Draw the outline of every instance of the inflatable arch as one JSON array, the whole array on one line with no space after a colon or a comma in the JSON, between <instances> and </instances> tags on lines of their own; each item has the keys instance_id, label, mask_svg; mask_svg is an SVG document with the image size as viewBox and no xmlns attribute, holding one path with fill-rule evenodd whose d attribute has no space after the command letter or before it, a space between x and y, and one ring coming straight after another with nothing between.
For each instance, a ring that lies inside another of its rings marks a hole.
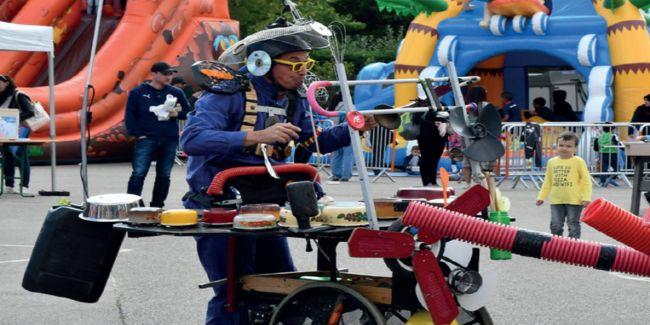
<instances>
[{"instance_id":1,"label":"inflatable arch","mask_svg":"<svg viewBox=\"0 0 650 325\"><path fill-rule=\"evenodd\" d=\"M523 3L531 3L539 7L539 0L494 0L485 6L479 1L449 1L449 8L445 11L428 15L422 14L413 19L394 64L375 64L365 67L359 74L359 79L370 79L393 74L397 78L405 78L442 76L446 73L444 67L448 61L454 61L459 75L466 75L474 68L481 68L488 59L503 56L503 60L491 60L490 69L478 69L471 72L496 71L503 77L491 78L506 85L515 95L514 100L522 107L528 107L526 66L570 66L584 77L587 82L589 98L585 106L584 121L628 120L646 93L650 93L650 39L638 8L627 2L622 7L615 10L604 8L603 1L575 0L560 0L546 1L546 11L535 8L528 12L520 10ZM354 94L358 109L371 109L378 103L389 103L394 100L395 106L404 105L417 95L416 85L401 85L382 89L358 87ZM495 4L502 4L509 10L518 13L507 17L492 12L492 16L486 16L485 8L495 9ZM630 52L631 45L640 49Z\"/></svg>"}]
</instances>

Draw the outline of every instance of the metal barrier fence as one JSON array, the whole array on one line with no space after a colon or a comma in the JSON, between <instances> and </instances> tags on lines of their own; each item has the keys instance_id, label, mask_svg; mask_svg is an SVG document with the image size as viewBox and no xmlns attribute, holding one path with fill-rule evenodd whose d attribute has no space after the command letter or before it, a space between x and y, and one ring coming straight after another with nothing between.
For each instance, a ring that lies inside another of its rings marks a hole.
<instances>
[{"instance_id":1,"label":"metal barrier fence","mask_svg":"<svg viewBox=\"0 0 650 325\"><path fill-rule=\"evenodd\" d=\"M513 179L513 189L520 183L529 189L528 180L539 190L546 171L545 166L547 160L558 155L557 150L557 139L562 132L571 131L577 135L579 142L576 154L585 160L594 183L604 187L610 185L619 186L618 179L630 187L632 186L627 176L633 174L633 167L631 161L625 155L622 142L628 138L650 130L650 124L614 123L594 123L548 122L543 124L531 123L505 123L502 128L503 142L507 152L500 160L501 179L499 185L506 179ZM617 138L618 142L609 141L614 134Z\"/></svg>"},{"instance_id":2,"label":"metal barrier fence","mask_svg":"<svg viewBox=\"0 0 650 325\"><path fill-rule=\"evenodd\" d=\"M557 156L557 138L562 132L570 131L578 135L579 143L576 154L585 160L593 182L601 186L620 185L618 179L630 187L633 187L628 177L634 173L634 167L625 154L622 142L631 137L642 135L650 135L650 123L589 123L568 122L520 123L504 123L502 127L502 140L507 152L499 161L500 178L497 185L501 185L506 179L512 179L512 189L520 184L529 189L529 182L539 190L546 171L546 161L551 158ZM363 152L366 163L366 168L374 173L373 183L384 175L394 182L396 181L388 173L394 165L395 155L390 149L392 141L395 141L394 131L379 126L365 134L365 145L372 150ZM330 166L331 154L322 154L314 153L309 162L328 175L332 174L325 168ZM618 144L598 145L598 151L594 150L599 138L609 137L606 133L617 136ZM326 128L334 127L334 122L329 119L315 119L317 127ZM185 165L182 159L185 155L179 145L175 162L180 165ZM182 133L187 120L178 120L179 129Z\"/></svg>"}]
</instances>

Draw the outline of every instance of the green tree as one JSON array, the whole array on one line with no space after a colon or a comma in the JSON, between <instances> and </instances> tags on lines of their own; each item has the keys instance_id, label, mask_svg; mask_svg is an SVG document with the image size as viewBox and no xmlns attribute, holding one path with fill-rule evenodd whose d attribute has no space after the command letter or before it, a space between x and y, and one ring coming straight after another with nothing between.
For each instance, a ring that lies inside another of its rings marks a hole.
<instances>
[{"instance_id":1,"label":"green tree","mask_svg":"<svg viewBox=\"0 0 650 325\"><path fill-rule=\"evenodd\" d=\"M328 0L322 1L294 0L299 10L304 17L316 20L324 24L329 25L336 22L344 26L346 33L345 39L342 43L346 49L344 59L349 78L353 78L363 66L373 62L389 62L395 59L397 47L411 18L397 16L391 13L381 12L378 8L375 0ZM282 14L283 5L281 0L230 0L230 7L231 17L240 22L242 38L250 34L265 28L269 23ZM328 49L315 51L311 56L318 61L318 65L314 68L314 72L323 79L331 80L336 78L334 72L332 55ZM285 17L290 19L290 15L285 12Z\"/></svg>"}]
</instances>

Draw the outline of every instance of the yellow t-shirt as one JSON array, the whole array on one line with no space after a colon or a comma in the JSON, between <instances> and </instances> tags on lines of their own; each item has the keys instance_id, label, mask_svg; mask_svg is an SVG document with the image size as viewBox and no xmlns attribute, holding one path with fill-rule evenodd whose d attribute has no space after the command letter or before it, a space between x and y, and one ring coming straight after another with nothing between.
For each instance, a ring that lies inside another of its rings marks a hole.
<instances>
[{"instance_id":1,"label":"yellow t-shirt","mask_svg":"<svg viewBox=\"0 0 650 325\"><path fill-rule=\"evenodd\" d=\"M544 200L548 195L551 204L564 204L581 205L581 201L591 201L592 189L591 179L585 162L582 158L575 156L568 159L563 159L559 157L554 157L547 162L546 176L542 187L537 199Z\"/></svg>"}]
</instances>

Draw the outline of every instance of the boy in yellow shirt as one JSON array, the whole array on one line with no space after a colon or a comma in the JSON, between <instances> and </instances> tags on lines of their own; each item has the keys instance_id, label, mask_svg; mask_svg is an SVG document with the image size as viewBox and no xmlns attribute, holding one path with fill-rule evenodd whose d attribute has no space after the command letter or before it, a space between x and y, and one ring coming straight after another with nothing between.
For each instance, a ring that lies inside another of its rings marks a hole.
<instances>
[{"instance_id":1,"label":"boy in yellow shirt","mask_svg":"<svg viewBox=\"0 0 650 325\"><path fill-rule=\"evenodd\" d=\"M591 179L585 161L581 158L575 155L578 143L578 137L572 132L564 132L558 136L558 150L559 156L550 159L547 163L545 180L537 198L536 206L541 206L548 195L551 203L551 220L550 227L552 234L562 236L565 220L568 226L569 237L580 238L580 215L583 207L591 201L592 189Z\"/></svg>"}]
</instances>

